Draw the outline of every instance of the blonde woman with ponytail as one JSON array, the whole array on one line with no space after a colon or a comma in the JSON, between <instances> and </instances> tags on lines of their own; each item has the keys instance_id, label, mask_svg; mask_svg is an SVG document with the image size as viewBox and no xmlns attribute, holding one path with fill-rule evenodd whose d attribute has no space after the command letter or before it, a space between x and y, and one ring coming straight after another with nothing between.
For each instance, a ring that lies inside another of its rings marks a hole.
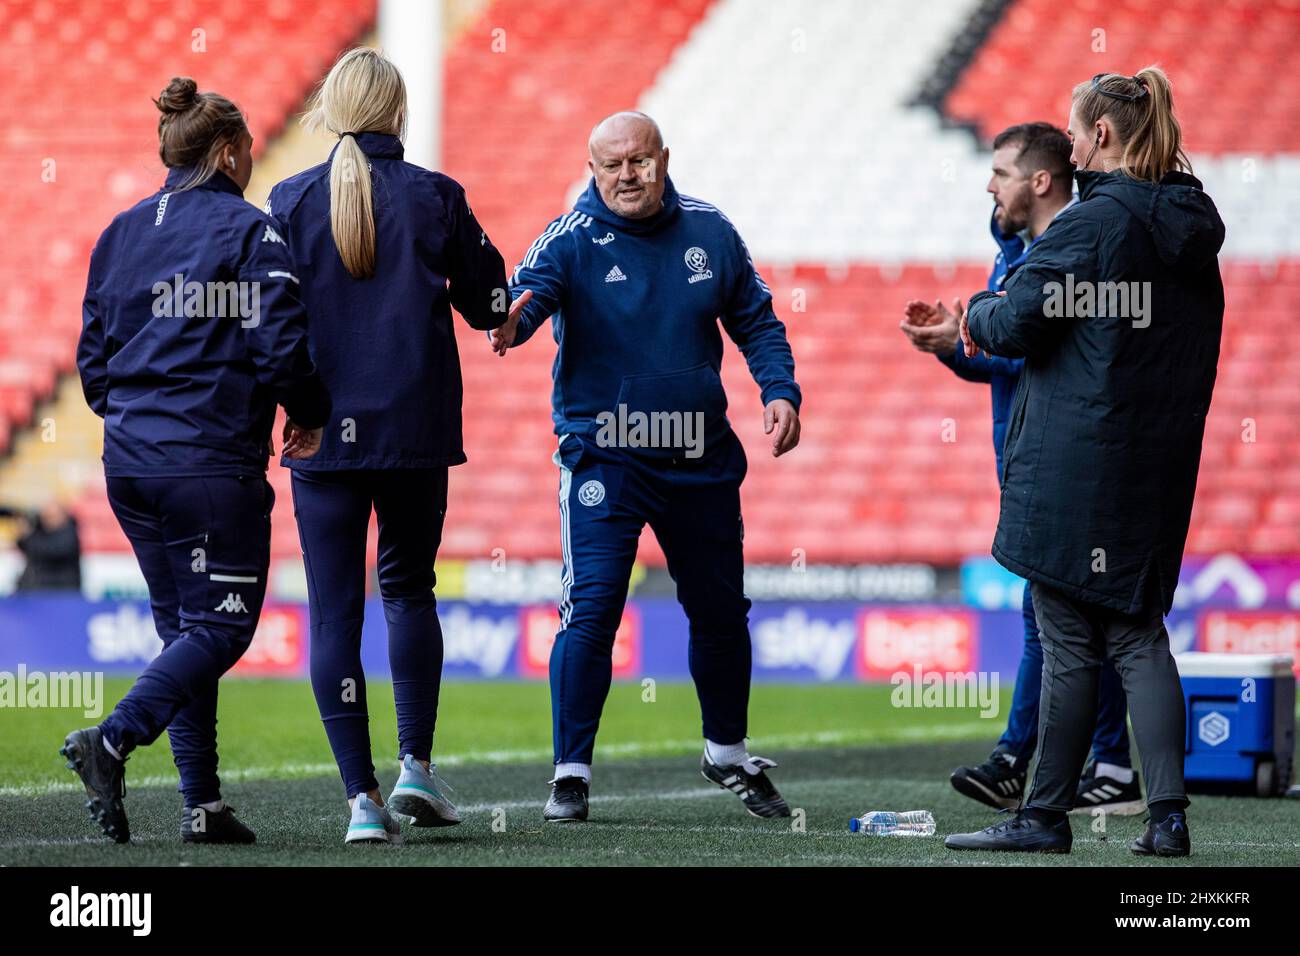
<instances>
[{"instance_id":1,"label":"blonde woman with ponytail","mask_svg":"<svg viewBox=\"0 0 1300 956\"><path fill-rule=\"evenodd\" d=\"M444 645L436 611L433 569L446 511L448 467L466 462L462 441L461 375L451 313L453 306L474 329L491 330L505 323L510 308L503 260L475 219L459 183L402 159L407 107L404 79L394 64L374 49L357 48L343 54L325 78L304 121L309 128L325 130L339 139L328 161L274 186L267 205L293 252L309 319L311 352L334 401L319 452L309 462L289 460L295 509L307 573L310 604L312 684L351 810L344 842L401 842L400 827L392 812L411 818L416 826L448 826L461 820L431 762ZM360 653L367 573L367 530L373 510L379 528L378 569L399 729L397 785L385 803L371 762L365 683Z\"/></svg>"},{"instance_id":2,"label":"blonde woman with ponytail","mask_svg":"<svg viewBox=\"0 0 1300 956\"><path fill-rule=\"evenodd\" d=\"M951 835L946 844L955 849L1069 852L1072 838L1068 817L1089 744L1101 665L1112 659L1124 686L1147 787L1148 828L1129 845L1134 854L1175 858L1191 853L1183 769L1185 704L1164 623L1179 576L1220 348L1224 301L1218 258L1226 227L1187 161L1168 76L1154 65L1129 76L1102 73L1074 88L1068 127L1080 201L1062 213L998 295L982 292L972 298L961 329L965 350L1026 360L1005 443L1001 514L992 553L1003 565L1029 580L1044 651L1038 768L1025 807L1015 818L977 833Z\"/></svg>"}]
</instances>

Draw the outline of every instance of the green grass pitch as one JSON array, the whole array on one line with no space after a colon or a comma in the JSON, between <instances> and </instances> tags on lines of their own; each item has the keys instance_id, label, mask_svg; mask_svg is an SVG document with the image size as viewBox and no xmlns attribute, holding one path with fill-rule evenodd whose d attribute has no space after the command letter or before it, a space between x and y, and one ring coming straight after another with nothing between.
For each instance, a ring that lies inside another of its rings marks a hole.
<instances>
[{"instance_id":1,"label":"green grass pitch","mask_svg":"<svg viewBox=\"0 0 1300 956\"><path fill-rule=\"evenodd\" d=\"M434 754L465 815L462 826L439 830L406 829L405 847L345 847L346 804L306 682L228 680L222 684L219 731L224 795L259 836L256 846L235 848L182 846L177 833L180 803L165 738L131 756L126 793L134 843L109 845L86 815L79 785L56 754L66 731L93 722L67 710L8 710L0 718L0 863L4 865L750 865L1157 865L1132 856L1124 847L1142 826L1141 817L1109 818L1102 833L1091 818L1075 818L1075 851L1066 857L955 853L942 848L944 833L989 825L996 815L953 792L946 779L953 766L983 759L1000 732L1006 714L982 720L974 710L902 710L891 707L888 686L756 685L751 705L751 751L779 761L774 779L797 814L795 821L749 818L736 798L701 779L697 764L701 745L697 701L690 685L659 684L654 702L645 701L640 684L614 684L597 749L590 824L546 826L540 819L550 771L548 690L543 683L446 683ZM1193 857L1171 865L1298 865L1300 841L1294 801L1196 796L1192 806ZM847 820L870 809L931 809L940 825L937 838L870 838L848 833ZM382 787L394 781L396 735L390 684L370 684L371 734ZM105 687L107 701L116 701L130 682L112 679Z\"/></svg>"}]
</instances>

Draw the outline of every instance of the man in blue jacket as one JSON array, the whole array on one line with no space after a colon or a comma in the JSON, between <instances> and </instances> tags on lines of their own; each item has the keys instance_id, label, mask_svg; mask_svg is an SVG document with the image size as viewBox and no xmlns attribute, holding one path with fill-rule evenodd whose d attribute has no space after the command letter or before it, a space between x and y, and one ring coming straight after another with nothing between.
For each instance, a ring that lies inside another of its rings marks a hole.
<instances>
[{"instance_id":1,"label":"man in blue jacket","mask_svg":"<svg viewBox=\"0 0 1300 956\"><path fill-rule=\"evenodd\" d=\"M1072 194L1071 144L1066 134L1048 122L1036 122L1011 126L994 137L992 174L987 187L996 202L989 228L999 248L988 282L988 291L997 292L1022 263L1056 217L1078 201ZM1037 744L1043 653L1029 587L1023 593L1024 646L1006 729L989 759L981 765L958 767L949 778L961 794L1001 810L1019 805ZM959 346L958 321L962 305L955 303L956 315L937 303L911 301L900 328L918 350L931 353L963 379L991 385L994 445L999 481L1002 475L1002 452L1011 406L1021 375L1024 359L982 355L967 357ZM1143 811L1144 805L1129 749L1126 702L1122 685L1111 663L1102 667L1097 722L1092 745L1093 760L1079 785L1075 801L1077 811L1100 809L1123 816Z\"/></svg>"},{"instance_id":2,"label":"man in blue jacket","mask_svg":"<svg viewBox=\"0 0 1300 956\"><path fill-rule=\"evenodd\" d=\"M739 489L747 468L745 454L725 415L727 401L719 374L723 348L717 320L739 347L759 387L774 457L798 444L800 394L785 328L772 311L772 298L735 229L715 206L678 194L667 174L669 154L656 123L643 113L620 112L597 124L589 141L591 183L573 210L552 222L524 256L511 281L519 293L532 292L531 302L491 336L498 354L526 341L551 316L558 349L554 365L553 414L559 449L563 568L561 622L550 663L556 771L544 816L547 821L585 821L595 736L611 678L611 655L642 527L649 522L661 545L690 625L690 667L701 703L705 749L701 767L704 777L737 794L754 816L789 816L790 810L765 773L775 763L748 754L745 744L751 661L743 567Z\"/></svg>"}]
</instances>

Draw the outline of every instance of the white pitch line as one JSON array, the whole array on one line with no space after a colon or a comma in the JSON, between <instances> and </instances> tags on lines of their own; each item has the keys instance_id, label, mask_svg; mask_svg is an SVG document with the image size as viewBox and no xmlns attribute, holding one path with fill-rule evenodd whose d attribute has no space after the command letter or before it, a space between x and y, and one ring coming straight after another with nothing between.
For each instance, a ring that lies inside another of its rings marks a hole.
<instances>
[{"instance_id":1,"label":"white pitch line","mask_svg":"<svg viewBox=\"0 0 1300 956\"><path fill-rule=\"evenodd\" d=\"M811 837L815 839L835 838L847 830L797 832L787 827L775 828L756 826L610 823L594 824L602 830L720 833L767 837ZM601 804L634 801L676 801L730 797L729 792L717 787L700 786L670 790L640 791L592 795L590 803ZM19 849L104 843L102 838L86 836L75 838L22 838L0 841L0 849ZM538 809L545 801L540 795L537 799L485 802L463 805L459 809L465 813L489 813L500 810ZM1284 842L1247 842L1198 840L1195 845L1207 848L1300 849L1300 843ZM854 784L858 781L842 777L790 780L789 792ZM1004 860L986 860L977 855L954 854L954 861L974 865L1000 865ZM1127 848L1123 840L1105 840L1095 837L1077 837L1075 843ZM915 785L917 780L879 777L866 781L874 786ZM159 836L132 837L133 843L162 843L171 841ZM941 832L932 837L913 837L905 839L940 840L947 834ZM855 846L859 840L872 841L872 837L862 836L851 841Z\"/></svg>"},{"instance_id":2,"label":"white pitch line","mask_svg":"<svg viewBox=\"0 0 1300 956\"><path fill-rule=\"evenodd\" d=\"M989 735L987 729L979 725L963 723L897 728L881 734L861 731L828 731L764 736L754 749L846 745L858 745L872 748L919 741L970 739ZM287 763L274 765L221 769L222 782L258 781L281 778L297 778L335 775L338 771L333 763ZM437 766L444 767L550 761L553 752L548 748L475 751L434 756ZM680 739L650 743L632 742L600 745L600 758L627 758L689 754L703 747L700 739ZM74 779L70 780L0 786L0 797L34 798L59 793L82 792L83 786ZM137 778L128 776L128 786L135 789L176 787L176 775L149 775Z\"/></svg>"}]
</instances>

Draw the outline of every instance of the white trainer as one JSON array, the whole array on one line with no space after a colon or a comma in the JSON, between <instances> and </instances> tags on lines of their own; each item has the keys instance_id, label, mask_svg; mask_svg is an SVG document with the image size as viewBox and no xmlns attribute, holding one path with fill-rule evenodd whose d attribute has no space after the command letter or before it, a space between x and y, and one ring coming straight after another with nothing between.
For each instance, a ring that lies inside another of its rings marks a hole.
<instances>
[{"instance_id":1,"label":"white trainer","mask_svg":"<svg viewBox=\"0 0 1300 956\"><path fill-rule=\"evenodd\" d=\"M402 836L400 826L387 807L376 805L366 794L362 793L356 796L352 806L351 816L344 844L361 843L384 843L399 847L402 843Z\"/></svg>"},{"instance_id":2,"label":"white trainer","mask_svg":"<svg viewBox=\"0 0 1300 956\"><path fill-rule=\"evenodd\" d=\"M438 776L433 765L427 770L409 754L403 758L399 778L388 800L388 806L395 813L411 818L415 827L444 827L458 824L462 821L459 812L446 794L453 788Z\"/></svg>"}]
</instances>

